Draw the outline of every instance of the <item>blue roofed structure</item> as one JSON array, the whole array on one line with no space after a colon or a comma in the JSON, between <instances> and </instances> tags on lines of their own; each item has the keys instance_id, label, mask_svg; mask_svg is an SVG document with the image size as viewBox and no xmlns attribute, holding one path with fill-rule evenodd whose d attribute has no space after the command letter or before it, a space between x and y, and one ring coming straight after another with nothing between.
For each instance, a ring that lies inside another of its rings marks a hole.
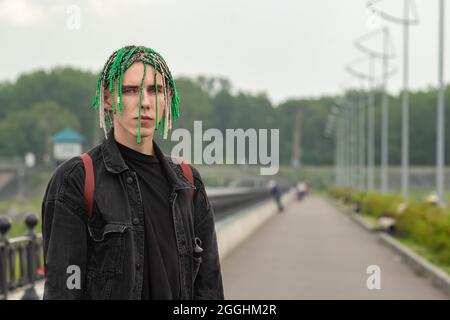
<instances>
[{"instance_id":1,"label":"blue roofed structure","mask_svg":"<svg viewBox=\"0 0 450 320\"><path fill-rule=\"evenodd\" d=\"M72 129L67 127L52 136L53 147L53 151L52 158L55 164L58 165L64 161L80 155L82 152L82 145L85 137L76 131Z\"/></svg>"},{"instance_id":2,"label":"blue roofed structure","mask_svg":"<svg viewBox=\"0 0 450 320\"><path fill-rule=\"evenodd\" d=\"M66 128L53 135L52 139L53 143L81 143L84 141L84 137L81 134L74 130L70 128Z\"/></svg>"}]
</instances>

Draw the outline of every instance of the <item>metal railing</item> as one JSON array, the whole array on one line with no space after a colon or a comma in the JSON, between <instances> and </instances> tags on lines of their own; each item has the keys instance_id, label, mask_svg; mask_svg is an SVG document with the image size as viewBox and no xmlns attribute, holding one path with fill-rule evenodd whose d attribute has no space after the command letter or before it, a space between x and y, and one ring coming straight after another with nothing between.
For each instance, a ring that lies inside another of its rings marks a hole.
<instances>
[{"instance_id":1,"label":"metal railing","mask_svg":"<svg viewBox=\"0 0 450 320\"><path fill-rule=\"evenodd\" d=\"M28 286L24 294L22 299L27 300L39 299L34 288L34 284L35 280L40 279L44 277L43 271L42 246L42 234L36 234L33 230L37 224L38 220L35 214L28 214L25 219L25 223L28 228L27 235L10 239L5 237L11 226L10 220L4 217L0 218L0 298L6 300L8 296L9 291Z\"/></svg>"},{"instance_id":2,"label":"metal railing","mask_svg":"<svg viewBox=\"0 0 450 320\"><path fill-rule=\"evenodd\" d=\"M268 198L271 196L269 189L264 187L254 188L241 187L237 188L207 189L208 198L214 210L215 216L217 221L236 212L237 208L246 206Z\"/></svg>"}]
</instances>

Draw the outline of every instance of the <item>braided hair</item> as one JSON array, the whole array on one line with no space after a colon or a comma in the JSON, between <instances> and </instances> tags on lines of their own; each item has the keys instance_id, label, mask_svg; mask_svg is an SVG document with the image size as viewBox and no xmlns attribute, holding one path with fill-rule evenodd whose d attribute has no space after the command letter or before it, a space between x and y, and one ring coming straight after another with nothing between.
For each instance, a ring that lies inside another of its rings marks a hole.
<instances>
[{"instance_id":1,"label":"braided hair","mask_svg":"<svg viewBox=\"0 0 450 320\"><path fill-rule=\"evenodd\" d=\"M105 110L103 106L104 90L107 89L112 95L112 103L113 113L116 114L118 109L121 115L123 110L122 97L122 84L124 72L136 61L142 61L144 65L144 73L142 79L140 90L139 110L138 119L138 132L137 143L141 143L141 134L140 129L141 123L142 93L146 71L146 65L152 66L154 70L154 81L156 96L156 131L159 127L158 116L158 85L156 80L157 72L162 75L163 83L163 91L165 99L165 104L162 112L164 112L161 122L162 129L161 136L166 140L168 133L172 128L172 120L178 119L180 115L179 106L179 99L174 80L166 63L162 56L155 51L147 47L130 45L117 50L109 57L100 74L97 82L96 93L92 103L94 109L99 111L100 121L100 128L103 128L106 138L107 136L106 122L112 127L111 111L105 114ZM117 91L117 100L113 99Z\"/></svg>"}]
</instances>

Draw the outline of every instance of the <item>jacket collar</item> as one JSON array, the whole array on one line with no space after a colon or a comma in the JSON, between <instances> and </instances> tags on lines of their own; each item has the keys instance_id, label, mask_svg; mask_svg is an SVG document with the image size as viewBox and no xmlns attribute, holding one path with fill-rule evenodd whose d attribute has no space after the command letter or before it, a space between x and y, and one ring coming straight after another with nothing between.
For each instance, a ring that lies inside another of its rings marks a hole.
<instances>
[{"instance_id":1,"label":"jacket collar","mask_svg":"<svg viewBox=\"0 0 450 320\"><path fill-rule=\"evenodd\" d=\"M101 149L105 166L108 171L115 174L118 174L126 170L130 170L123 159L119 149L114 138L114 128L112 127L103 141L101 145ZM164 155L162 151L155 141L153 140L154 153L162 165L164 171L173 190L181 189L196 188L184 175L179 165Z\"/></svg>"}]
</instances>

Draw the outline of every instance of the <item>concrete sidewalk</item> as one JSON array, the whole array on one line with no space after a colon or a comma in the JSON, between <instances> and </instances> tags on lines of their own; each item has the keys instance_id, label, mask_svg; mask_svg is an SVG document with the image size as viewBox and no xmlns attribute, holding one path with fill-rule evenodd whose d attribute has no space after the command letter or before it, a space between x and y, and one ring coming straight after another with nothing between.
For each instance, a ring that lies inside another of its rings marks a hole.
<instances>
[{"instance_id":1,"label":"concrete sidewalk","mask_svg":"<svg viewBox=\"0 0 450 320\"><path fill-rule=\"evenodd\" d=\"M244 243L233 251L222 261L223 277L226 299L449 299L444 293L431 285L430 281L415 274L412 269L403 263L401 258L377 241L377 237L359 227L345 215L339 212L324 199L317 196L309 196L302 202L293 202L285 212L273 217ZM369 265L378 265L381 270L381 289L368 290L366 282L371 275L366 272Z\"/></svg>"},{"instance_id":2,"label":"concrete sidewalk","mask_svg":"<svg viewBox=\"0 0 450 320\"><path fill-rule=\"evenodd\" d=\"M18 289L9 293L8 294L8 300L21 300L25 292L25 290L30 286L25 286L24 288ZM42 300L44 289L44 280L39 280L35 282L35 289L36 293L40 299L41 300Z\"/></svg>"}]
</instances>

